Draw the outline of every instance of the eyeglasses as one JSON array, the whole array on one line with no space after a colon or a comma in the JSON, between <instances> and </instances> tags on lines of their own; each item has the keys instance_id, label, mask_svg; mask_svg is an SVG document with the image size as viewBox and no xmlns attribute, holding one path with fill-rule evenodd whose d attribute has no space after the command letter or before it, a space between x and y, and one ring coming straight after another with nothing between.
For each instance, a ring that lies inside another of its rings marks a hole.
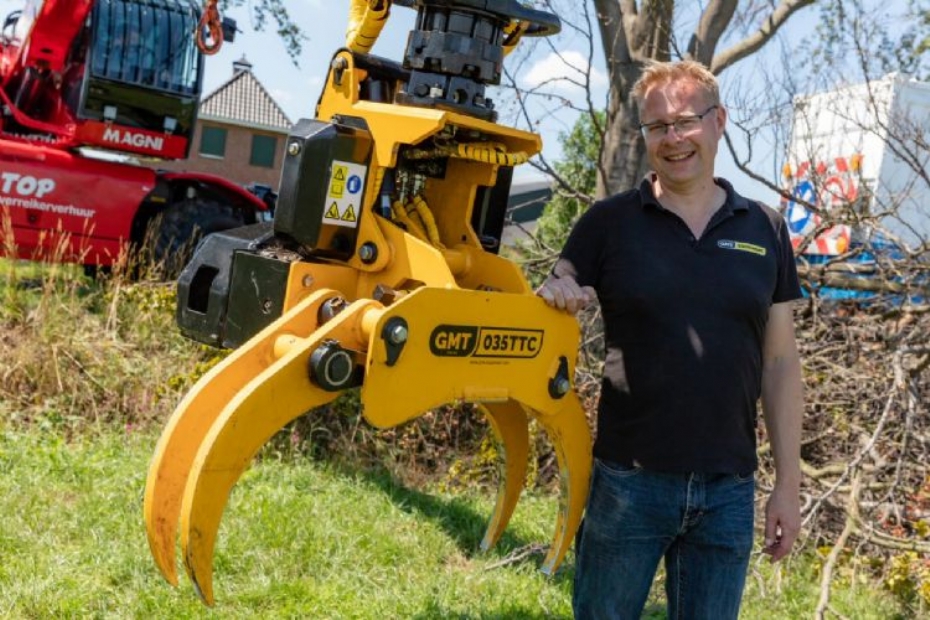
<instances>
[{"instance_id":1,"label":"eyeglasses","mask_svg":"<svg viewBox=\"0 0 930 620\"><path fill-rule=\"evenodd\" d=\"M666 135L668 127L672 127L680 138L691 134L700 129L703 119L712 111L718 108L718 105L712 105L702 113L694 115L681 116L671 123L658 122L648 123L641 123L639 127L644 138L648 140L657 140Z\"/></svg>"}]
</instances>

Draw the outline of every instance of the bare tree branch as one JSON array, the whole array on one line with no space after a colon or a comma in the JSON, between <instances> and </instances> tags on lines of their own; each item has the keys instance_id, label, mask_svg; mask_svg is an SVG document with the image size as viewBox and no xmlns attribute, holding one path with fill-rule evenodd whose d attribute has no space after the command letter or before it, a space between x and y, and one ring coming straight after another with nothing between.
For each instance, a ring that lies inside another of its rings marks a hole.
<instances>
[{"instance_id":1,"label":"bare tree branch","mask_svg":"<svg viewBox=\"0 0 930 620\"><path fill-rule=\"evenodd\" d=\"M757 31L751 35L715 56L709 66L713 73L718 74L730 66L757 51L766 44L797 10L813 4L814 0L782 0Z\"/></svg>"},{"instance_id":2,"label":"bare tree branch","mask_svg":"<svg viewBox=\"0 0 930 620\"><path fill-rule=\"evenodd\" d=\"M703 11L696 31L692 36L688 46L688 57L709 66L713 58L718 43L724 32L730 23L736 10L737 0L711 0Z\"/></svg>"}]
</instances>

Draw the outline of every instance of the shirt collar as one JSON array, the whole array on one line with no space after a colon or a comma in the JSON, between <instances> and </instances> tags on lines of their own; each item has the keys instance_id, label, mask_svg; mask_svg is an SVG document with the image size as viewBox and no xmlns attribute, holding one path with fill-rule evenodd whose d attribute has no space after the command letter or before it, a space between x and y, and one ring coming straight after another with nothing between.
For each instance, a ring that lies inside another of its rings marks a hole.
<instances>
[{"instance_id":1,"label":"shirt collar","mask_svg":"<svg viewBox=\"0 0 930 620\"><path fill-rule=\"evenodd\" d=\"M713 181L726 192L726 200L720 211L721 215L726 214L731 214L737 211L747 211L749 208L749 203L746 198L738 194L727 180L716 176ZM665 211L665 209L656 198L653 189L653 181L656 173L650 172L646 176L641 183L639 190L642 206L650 205Z\"/></svg>"}]
</instances>

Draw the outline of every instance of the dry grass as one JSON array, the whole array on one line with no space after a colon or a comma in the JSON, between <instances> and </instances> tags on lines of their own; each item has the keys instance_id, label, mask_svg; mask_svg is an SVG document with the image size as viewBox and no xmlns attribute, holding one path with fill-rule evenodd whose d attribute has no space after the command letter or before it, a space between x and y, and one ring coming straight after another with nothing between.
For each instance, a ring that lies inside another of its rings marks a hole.
<instances>
[{"instance_id":1,"label":"dry grass","mask_svg":"<svg viewBox=\"0 0 930 620\"><path fill-rule=\"evenodd\" d=\"M174 284L146 280L130 281L121 269L94 280L87 278L79 266L4 260L0 265L0 359L4 360L0 381L0 401L10 413L9 421L49 426L69 432L101 424L135 425L164 419L181 391L191 383L185 379L199 362L212 354L178 336L173 324Z\"/></svg>"}]
</instances>

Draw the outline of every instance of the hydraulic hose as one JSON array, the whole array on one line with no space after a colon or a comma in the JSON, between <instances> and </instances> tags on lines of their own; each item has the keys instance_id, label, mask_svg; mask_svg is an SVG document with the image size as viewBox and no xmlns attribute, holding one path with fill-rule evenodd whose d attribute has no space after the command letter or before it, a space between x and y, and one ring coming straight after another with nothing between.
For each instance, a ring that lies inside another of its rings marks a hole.
<instances>
[{"instance_id":1,"label":"hydraulic hose","mask_svg":"<svg viewBox=\"0 0 930 620\"><path fill-rule=\"evenodd\" d=\"M346 47L353 52L368 53L375 44L388 17L391 4L389 0L352 0L349 13L349 22L346 34Z\"/></svg>"}]
</instances>

